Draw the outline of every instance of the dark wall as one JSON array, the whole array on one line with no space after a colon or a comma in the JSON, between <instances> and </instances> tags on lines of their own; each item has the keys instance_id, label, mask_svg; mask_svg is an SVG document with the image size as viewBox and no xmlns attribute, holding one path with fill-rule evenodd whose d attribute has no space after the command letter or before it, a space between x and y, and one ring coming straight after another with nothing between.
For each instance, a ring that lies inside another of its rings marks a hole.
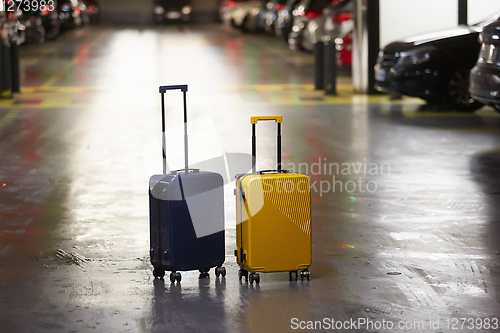
<instances>
[{"instance_id":1,"label":"dark wall","mask_svg":"<svg viewBox=\"0 0 500 333\"><path fill-rule=\"evenodd\" d=\"M101 14L101 18L103 23L124 25L128 24L141 25L151 23L151 17L153 2L152 0L100 0ZM217 20L219 0L191 0L193 8L193 20L197 22L207 22Z\"/></svg>"}]
</instances>

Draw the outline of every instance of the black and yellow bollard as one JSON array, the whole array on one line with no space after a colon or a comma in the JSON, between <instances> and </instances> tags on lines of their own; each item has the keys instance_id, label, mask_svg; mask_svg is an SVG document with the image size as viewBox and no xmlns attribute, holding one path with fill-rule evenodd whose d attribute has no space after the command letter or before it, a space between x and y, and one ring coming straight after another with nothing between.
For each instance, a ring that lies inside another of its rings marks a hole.
<instances>
[{"instance_id":1,"label":"black and yellow bollard","mask_svg":"<svg viewBox=\"0 0 500 333\"><path fill-rule=\"evenodd\" d=\"M7 38L1 38L0 43L0 58L1 56L0 63L0 98L12 98L12 92L11 57L10 44Z\"/></svg>"},{"instance_id":2,"label":"black and yellow bollard","mask_svg":"<svg viewBox=\"0 0 500 333\"><path fill-rule=\"evenodd\" d=\"M324 89L324 71L323 67L324 63L324 43L322 42L317 42L315 45L314 51L315 57L315 88L316 90L320 90Z\"/></svg>"},{"instance_id":3,"label":"black and yellow bollard","mask_svg":"<svg viewBox=\"0 0 500 333\"><path fill-rule=\"evenodd\" d=\"M20 69L19 50L19 46L17 42L17 40L15 40L11 42L10 50L11 62L11 87L12 93L16 93L20 92Z\"/></svg>"},{"instance_id":4,"label":"black and yellow bollard","mask_svg":"<svg viewBox=\"0 0 500 333\"><path fill-rule=\"evenodd\" d=\"M335 43L330 42L325 45L324 64L324 87L326 95L336 95L337 93L336 89L337 71L337 51Z\"/></svg>"}]
</instances>

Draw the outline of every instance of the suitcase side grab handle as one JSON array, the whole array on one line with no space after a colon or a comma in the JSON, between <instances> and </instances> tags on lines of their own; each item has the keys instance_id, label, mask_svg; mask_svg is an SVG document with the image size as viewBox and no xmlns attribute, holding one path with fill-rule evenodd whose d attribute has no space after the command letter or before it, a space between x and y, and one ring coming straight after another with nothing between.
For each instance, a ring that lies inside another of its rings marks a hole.
<instances>
[{"instance_id":1,"label":"suitcase side grab handle","mask_svg":"<svg viewBox=\"0 0 500 333\"><path fill-rule=\"evenodd\" d=\"M268 173L289 173L289 170L262 170L258 172L260 175Z\"/></svg>"}]
</instances>

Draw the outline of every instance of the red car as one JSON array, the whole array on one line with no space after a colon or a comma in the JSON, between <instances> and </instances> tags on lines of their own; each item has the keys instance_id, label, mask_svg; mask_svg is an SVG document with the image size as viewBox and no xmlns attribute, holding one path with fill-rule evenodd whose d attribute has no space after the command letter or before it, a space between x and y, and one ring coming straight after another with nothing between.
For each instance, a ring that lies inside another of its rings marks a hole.
<instances>
[{"instance_id":1,"label":"red car","mask_svg":"<svg viewBox=\"0 0 500 333\"><path fill-rule=\"evenodd\" d=\"M337 64L340 66L352 66L352 36L353 30L351 30L346 33L341 35L335 39L337 54Z\"/></svg>"}]
</instances>

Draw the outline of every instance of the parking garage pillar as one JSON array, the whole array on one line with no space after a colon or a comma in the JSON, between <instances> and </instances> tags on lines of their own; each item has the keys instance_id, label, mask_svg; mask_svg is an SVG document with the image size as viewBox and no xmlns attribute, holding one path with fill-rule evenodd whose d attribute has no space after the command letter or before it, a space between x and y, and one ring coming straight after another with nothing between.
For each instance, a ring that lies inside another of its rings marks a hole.
<instances>
[{"instance_id":1,"label":"parking garage pillar","mask_svg":"<svg viewBox=\"0 0 500 333\"><path fill-rule=\"evenodd\" d=\"M353 42L352 75L354 90L361 93L374 94L379 93L374 87L375 80L373 67L375 66L380 46L380 23L379 0L354 0L354 17Z\"/></svg>"},{"instance_id":2,"label":"parking garage pillar","mask_svg":"<svg viewBox=\"0 0 500 333\"><path fill-rule=\"evenodd\" d=\"M468 23L468 0L458 0L458 24L461 25L467 25Z\"/></svg>"}]
</instances>

